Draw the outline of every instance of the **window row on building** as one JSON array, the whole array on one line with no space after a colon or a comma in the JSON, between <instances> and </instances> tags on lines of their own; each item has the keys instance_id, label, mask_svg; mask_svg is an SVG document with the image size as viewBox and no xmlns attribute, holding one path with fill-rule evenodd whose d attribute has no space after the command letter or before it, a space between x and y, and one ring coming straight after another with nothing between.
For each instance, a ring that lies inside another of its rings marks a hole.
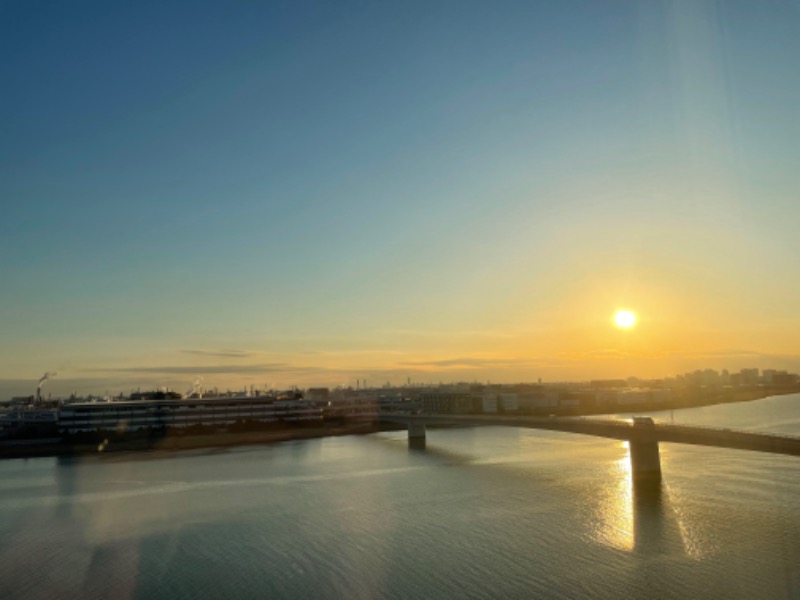
<instances>
[{"instance_id":1,"label":"window row on building","mask_svg":"<svg viewBox=\"0 0 800 600\"><path fill-rule=\"evenodd\" d=\"M185 428L199 425L218 427L228 426L238 422L321 422L323 418L323 409L311 403L296 401L277 401L273 402L253 401L246 397L237 402L227 398L223 401L217 402L212 400L166 401L154 402L140 401L66 405L61 409L58 420L60 432L70 434L115 429L129 431L166 427Z\"/></svg>"}]
</instances>

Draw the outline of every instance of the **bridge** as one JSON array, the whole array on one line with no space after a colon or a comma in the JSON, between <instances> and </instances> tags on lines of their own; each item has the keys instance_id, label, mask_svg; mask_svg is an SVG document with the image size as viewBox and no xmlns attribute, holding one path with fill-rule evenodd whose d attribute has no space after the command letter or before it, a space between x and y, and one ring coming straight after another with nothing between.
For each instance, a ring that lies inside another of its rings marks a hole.
<instances>
[{"instance_id":1,"label":"bridge","mask_svg":"<svg viewBox=\"0 0 800 600\"><path fill-rule=\"evenodd\" d=\"M500 426L546 430L587 435L627 441L629 446L631 469L634 480L661 480L661 469L659 447L660 442L676 443L800 456L800 437L725 429L655 423L647 419L630 421L574 417L498 416L490 415L412 414L382 413L378 416L381 421L404 425L408 428L409 444L424 447L426 436L426 425Z\"/></svg>"}]
</instances>

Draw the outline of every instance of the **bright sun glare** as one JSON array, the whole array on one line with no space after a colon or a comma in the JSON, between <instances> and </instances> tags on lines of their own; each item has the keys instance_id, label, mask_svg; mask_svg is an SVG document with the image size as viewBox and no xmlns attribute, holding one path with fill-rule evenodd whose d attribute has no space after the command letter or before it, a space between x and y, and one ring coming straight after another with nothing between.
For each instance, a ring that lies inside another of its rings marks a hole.
<instances>
[{"instance_id":1,"label":"bright sun glare","mask_svg":"<svg viewBox=\"0 0 800 600\"><path fill-rule=\"evenodd\" d=\"M614 320L615 324L620 328L629 329L635 326L637 319L636 314L629 310L620 309L615 313Z\"/></svg>"}]
</instances>

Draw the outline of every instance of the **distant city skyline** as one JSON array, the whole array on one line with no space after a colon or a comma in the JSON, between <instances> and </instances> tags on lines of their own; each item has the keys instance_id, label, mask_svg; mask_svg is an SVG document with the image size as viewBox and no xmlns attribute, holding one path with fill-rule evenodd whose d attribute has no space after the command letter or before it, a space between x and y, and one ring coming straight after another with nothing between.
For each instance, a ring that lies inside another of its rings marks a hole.
<instances>
[{"instance_id":1,"label":"distant city skyline","mask_svg":"<svg viewBox=\"0 0 800 600\"><path fill-rule=\"evenodd\" d=\"M795 377L798 373L785 369L751 365L735 369L724 367L717 369L709 367L688 371L648 376L634 373L612 376L607 373L596 377L573 379L544 379L540 377L522 377L518 379L498 379L460 378L451 372L452 377L431 378L430 373L418 372L416 378L409 375L402 377L393 373L372 373L372 378L363 376L348 380L313 378L299 370L294 373L299 378L292 381L276 378L267 383L263 378L253 374L243 374L237 379L226 375L202 373L197 370L187 370L183 377L174 373L159 378L153 373L136 378L133 374L126 378L91 378L59 377L58 372L49 372L38 378L30 380L0 380L0 402L15 397L36 395L37 383L41 385L42 397L65 397L72 394L80 396L92 395L97 396L126 394L135 390L151 390L168 389L180 392L197 389L226 391L247 390L252 389L264 391L269 389L284 390L295 388L304 389L319 387L331 388L380 389L388 384L391 388L464 384L495 385L538 384L547 385L589 383L599 381L627 380L656 381L661 380L678 382L697 375L706 383L710 373L721 379L726 373L735 379L746 371L755 371L755 378L761 378L764 374L787 373ZM753 384L753 374L749 372L747 380L735 383Z\"/></svg>"},{"instance_id":2,"label":"distant city skyline","mask_svg":"<svg viewBox=\"0 0 800 600\"><path fill-rule=\"evenodd\" d=\"M211 2L114 5L93 1L44 5L34 0L4 5L0 28L3 126L0 143L0 394L56 370L50 390L85 381L78 391L127 390L131 385L182 388L201 375L212 385L342 385L366 378L369 382L570 380L661 375L710 367L800 369L800 234L800 117L800 41L796 3L698 2L486 2L369 4ZM620 308L636 314L628 329L614 325Z\"/></svg>"}]
</instances>

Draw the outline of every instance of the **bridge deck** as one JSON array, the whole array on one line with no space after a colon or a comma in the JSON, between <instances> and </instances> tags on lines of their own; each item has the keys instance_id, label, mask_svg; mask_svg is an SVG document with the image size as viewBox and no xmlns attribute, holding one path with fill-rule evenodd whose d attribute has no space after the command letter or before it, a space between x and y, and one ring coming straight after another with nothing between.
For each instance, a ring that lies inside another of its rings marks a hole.
<instances>
[{"instance_id":1,"label":"bridge deck","mask_svg":"<svg viewBox=\"0 0 800 600\"><path fill-rule=\"evenodd\" d=\"M664 424L644 425L618 420L572 417L549 417L425 414L409 415L383 413L378 417L384 421L409 425L415 423L435 425L502 426L537 429L589 435L620 440L676 443L736 449L800 456L800 437L735 430Z\"/></svg>"}]
</instances>

